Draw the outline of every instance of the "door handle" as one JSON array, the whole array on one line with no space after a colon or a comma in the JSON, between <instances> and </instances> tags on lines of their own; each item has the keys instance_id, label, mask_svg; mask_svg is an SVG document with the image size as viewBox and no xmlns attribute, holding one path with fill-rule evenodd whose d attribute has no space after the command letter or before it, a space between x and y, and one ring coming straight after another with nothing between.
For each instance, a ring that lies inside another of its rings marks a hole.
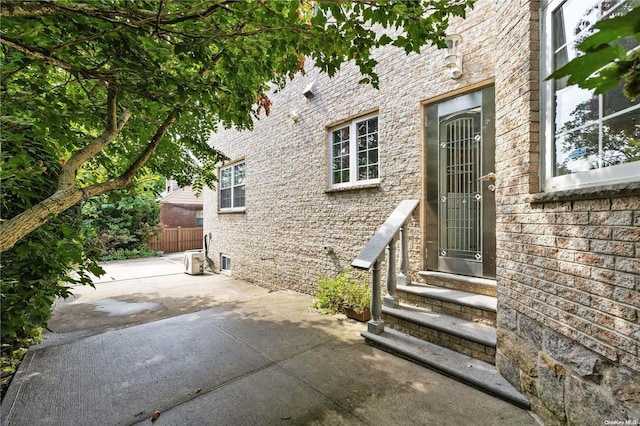
<instances>
[{"instance_id":1,"label":"door handle","mask_svg":"<svg viewBox=\"0 0 640 426\"><path fill-rule=\"evenodd\" d=\"M491 172L487 174L478 178L479 181L494 181L496 180L496 176L494 172Z\"/></svg>"}]
</instances>

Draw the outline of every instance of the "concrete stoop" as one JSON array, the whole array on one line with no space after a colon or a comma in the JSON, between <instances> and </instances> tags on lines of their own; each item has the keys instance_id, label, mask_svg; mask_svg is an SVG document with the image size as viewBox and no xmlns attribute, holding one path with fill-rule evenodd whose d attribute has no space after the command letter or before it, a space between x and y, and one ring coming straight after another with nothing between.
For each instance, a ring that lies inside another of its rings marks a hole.
<instances>
[{"instance_id":1,"label":"concrete stoop","mask_svg":"<svg viewBox=\"0 0 640 426\"><path fill-rule=\"evenodd\" d=\"M440 287L429 285L413 285L411 286L397 286L397 292L400 298L404 303L428 310L432 312L439 313L493 327L496 326L497 301L496 297L447 288Z\"/></svg>"},{"instance_id":2,"label":"concrete stoop","mask_svg":"<svg viewBox=\"0 0 640 426\"><path fill-rule=\"evenodd\" d=\"M496 340L496 323L497 305L495 280L462 276L438 272L424 271L419 274L425 282L406 286L399 285L396 289L400 303L398 307L382 306L382 313L385 329L379 336L366 331L361 334L369 344L450 376L460 381L525 409L530 409L529 401L501 376L495 368Z\"/></svg>"},{"instance_id":3,"label":"concrete stoop","mask_svg":"<svg viewBox=\"0 0 640 426\"><path fill-rule=\"evenodd\" d=\"M450 273L430 271L420 271L419 275L423 281L427 284L439 287L448 288L478 294L496 297L497 293L497 284L495 280L483 278L465 276Z\"/></svg>"},{"instance_id":4,"label":"concrete stoop","mask_svg":"<svg viewBox=\"0 0 640 426\"><path fill-rule=\"evenodd\" d=\"M493 364L495 363L496 343L496 329L488 326L406 305L402 304L398 308L382 307L382 317L386 325L396 330L416 338L433 343L477 359Z\"/></svg>"},{"instance_id":5,"label":"concrete stoop","mask_svg":"<svg viewBox=\"0 0 640 426\"><path fill-rule=\"evenodd\" d=\"M386 351L400 356L404 358L439 372L487 393L525 409L530 410L529 400L521 394L503 377L497 371L493 365L405 334L396 330L388 328L378 336L367 331L361 333L367 343Z\"/></svg>"}]
</instances>

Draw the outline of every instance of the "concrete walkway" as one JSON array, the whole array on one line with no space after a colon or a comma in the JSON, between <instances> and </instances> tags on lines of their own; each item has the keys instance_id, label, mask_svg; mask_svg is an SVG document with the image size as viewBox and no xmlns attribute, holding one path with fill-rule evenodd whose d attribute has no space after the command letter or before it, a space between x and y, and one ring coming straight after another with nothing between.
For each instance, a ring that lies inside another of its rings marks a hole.
<instances>
[{"instance_id":1,"label":"concrete walkway","mask_svg":"<svg viewBox=\"0 0 640 426\"><path fill-rule=\"evenodd\" d=\"M529 413L422 367L365 345L359 334L366 326L339 316L324 315L310 308L312 297L287 291L272 292L222 275L184 275L180 256L104 264L108 274L96 282L96 288L78 287L73 290L75 296L58 303L49 324L51 331L44 342L30 349L14 379L2 404L2 424L7 426L28 425L66 426L151 424L153 412L159 412L155 425L536 425Z\"/></svg>"}]
</instances>

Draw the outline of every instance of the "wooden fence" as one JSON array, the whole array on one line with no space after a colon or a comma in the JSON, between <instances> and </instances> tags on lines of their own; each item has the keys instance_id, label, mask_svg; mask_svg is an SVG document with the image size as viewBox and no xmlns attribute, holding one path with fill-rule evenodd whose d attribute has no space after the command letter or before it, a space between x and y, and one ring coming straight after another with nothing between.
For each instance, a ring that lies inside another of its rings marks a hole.
<instances>
[{"instance_id":1,"label":"wooden fence","mask_svg":"<svg viewBox=\"0 0 640 426\"><path fill-rule=\"evenodd\" d=\"M203 249L203 228L163 228L160 233L151 239L148 245L148 249L155 251L163 251L166 253L178 252L193 249Z\"/></svg>"}]
</instances>

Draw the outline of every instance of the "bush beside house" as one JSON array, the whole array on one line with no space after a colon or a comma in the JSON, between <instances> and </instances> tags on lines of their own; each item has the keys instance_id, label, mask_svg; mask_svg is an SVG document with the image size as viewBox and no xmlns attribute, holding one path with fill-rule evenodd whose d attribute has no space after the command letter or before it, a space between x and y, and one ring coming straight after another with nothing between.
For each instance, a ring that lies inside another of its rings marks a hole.
<instances>
[{"instance_id":1,"label":"bush beside house","mask_svg":"<svg viewBox=\"0 0 640 426\"><path fill-rule=\"evenodd\" d=\"M0 299L1 321L0 335L1 347L2 395L5 390L27 347L39 341L42 330L50 315L55 297L67 297L69 286L76 284L91 284L90 274L100 275L103 271L88 255L84 248L85 239L81 229L81 215L79 206L70 209L29 234L8 251L2 253L2 273ZM3 133L2 165L3 181L0 191L0 201L3 219L11 218L42 197L54 192L60 165L59 160L40 142L28 139L7 140ZM13 175L15 179L3 179L7 175Z\"/></svg>"},{"instance_id":2,"label":"bush beside house","mask_svg":"<svg viewBox=\"0 0 640 426\"><path fill-rule=\"evenodd\" d=\"M97 257L103 260L111 260L155 256L155 252L147 249L147 243L158 232L160 207L152 190L141 192L119 192L94 198L85 203L82 209L83 217L83 228Z\"/></svg>"}]
</instances>

